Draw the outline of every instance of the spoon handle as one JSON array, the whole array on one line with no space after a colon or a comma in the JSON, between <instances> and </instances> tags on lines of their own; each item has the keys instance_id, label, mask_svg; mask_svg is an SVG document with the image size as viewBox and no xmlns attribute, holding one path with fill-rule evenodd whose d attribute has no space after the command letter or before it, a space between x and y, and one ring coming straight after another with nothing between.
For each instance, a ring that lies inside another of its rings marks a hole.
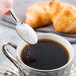
<instances>
[{"instance_id":1,"label":"spoon handle","mask_svg":"<svg viewBox=\"0 0 76 76\"><path fill-rule=\"evenodd\" d=\"M10 11L10 12L12 16L15 20L16 22L20 22L13 10L12 8Z\"/></svg>"}]
</instances>

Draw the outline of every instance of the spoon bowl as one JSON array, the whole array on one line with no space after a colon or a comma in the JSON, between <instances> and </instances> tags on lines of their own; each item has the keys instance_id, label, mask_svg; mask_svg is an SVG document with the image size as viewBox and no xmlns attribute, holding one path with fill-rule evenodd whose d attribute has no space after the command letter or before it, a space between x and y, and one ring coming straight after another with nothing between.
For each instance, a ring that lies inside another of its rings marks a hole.
<instances>
[{"instance_id":1,"label":"spoon bowl","mask_svg":"<svg viewBox=\"0 0 76 76\"><path fill-rule=\"evenodd\" d=\"M18 34L22 39L28 43L32 44L36 44L38 40L37 37L37 36L34 30L28 25L24 23L18 23L16 27L16 30Z\"/></svg>"}]
</instances>

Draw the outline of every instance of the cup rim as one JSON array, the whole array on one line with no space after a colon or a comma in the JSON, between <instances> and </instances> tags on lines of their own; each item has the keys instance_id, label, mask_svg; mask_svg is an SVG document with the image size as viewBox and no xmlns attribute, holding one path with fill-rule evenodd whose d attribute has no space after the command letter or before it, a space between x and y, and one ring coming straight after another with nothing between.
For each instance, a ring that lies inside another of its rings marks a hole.
<instances>
[{"instance_id":1,"label":"cup rim","mask_svg":"<svg viewBox=\"0 0 76 76\"><path fill-rule=\"evenodd\" d=\"M69 45L72 52L72 56L66 64L60 67L55 69L45 70L37 69L29 66L23 63L20 58L18 54L17 56L17 58L20 62L20 63L24 64L22 65L28 68L28 69L33 70L40 72L47 72L60 70L64 68L69 65L72 61L74 56L74 54L72 46L69 41L68 41L64 38L58 35L49 33L45 34L47 33L40 33L36 34L39 36L40 35L51 35L52 36L53 35L58 37L59 38L64 40L68 45L68 47ZM22 42L18 45L17 50L18 51L20 49L18 49L21 45L22 43L26 43L26 45L24 47L28 44L29 43L27 43L23 41L20 41ZM62 45L64 46L63 43ZM67 48L66 47L66 49L67 49ZM69 52L69 51L68 50L68 52Z\"/></svg>"}]
</instances>

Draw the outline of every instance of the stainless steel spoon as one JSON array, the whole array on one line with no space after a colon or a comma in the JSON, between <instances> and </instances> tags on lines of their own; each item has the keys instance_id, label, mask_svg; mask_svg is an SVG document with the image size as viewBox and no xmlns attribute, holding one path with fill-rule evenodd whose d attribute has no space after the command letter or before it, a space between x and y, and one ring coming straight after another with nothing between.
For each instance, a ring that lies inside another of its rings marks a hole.
<instances>
[{"instance_id":1,"label":"stainless steel spoon","mask_svg":"<svg viewBox=\"0 0 76 76\"><path fill-rule=\"evenodd\" d=\"M22 39L30 44L34 44L37 43L38 39L36 33L28 24L22 23L21 23L15 14L12 8L10 11L10 12L13 17L16 21L17 22L16 29L16 30L18 34Z\"/></svg>"}]
</instances>

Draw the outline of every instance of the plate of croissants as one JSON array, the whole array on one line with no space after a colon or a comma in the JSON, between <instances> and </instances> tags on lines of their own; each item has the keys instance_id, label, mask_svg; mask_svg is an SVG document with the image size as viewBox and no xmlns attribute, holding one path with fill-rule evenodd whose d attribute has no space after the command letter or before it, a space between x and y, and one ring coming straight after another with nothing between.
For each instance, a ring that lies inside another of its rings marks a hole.
<instances>
[{"instance_id":1,"label":"plate of croissants","mask_svg":"<svg viewBox=\"0 0 76 76\"><path fill-rule=\"evenodd\" d=\"M37 2L35 3L26 10L25 17L26 15L25 23L26 23L28 24L38 32L49 32L56 33L62 35L68 36L71 37L76 38L76 7L70 4L65 2L61 2L57 0L52 0L49 2Z\"/></svg>"}]
</instances>

